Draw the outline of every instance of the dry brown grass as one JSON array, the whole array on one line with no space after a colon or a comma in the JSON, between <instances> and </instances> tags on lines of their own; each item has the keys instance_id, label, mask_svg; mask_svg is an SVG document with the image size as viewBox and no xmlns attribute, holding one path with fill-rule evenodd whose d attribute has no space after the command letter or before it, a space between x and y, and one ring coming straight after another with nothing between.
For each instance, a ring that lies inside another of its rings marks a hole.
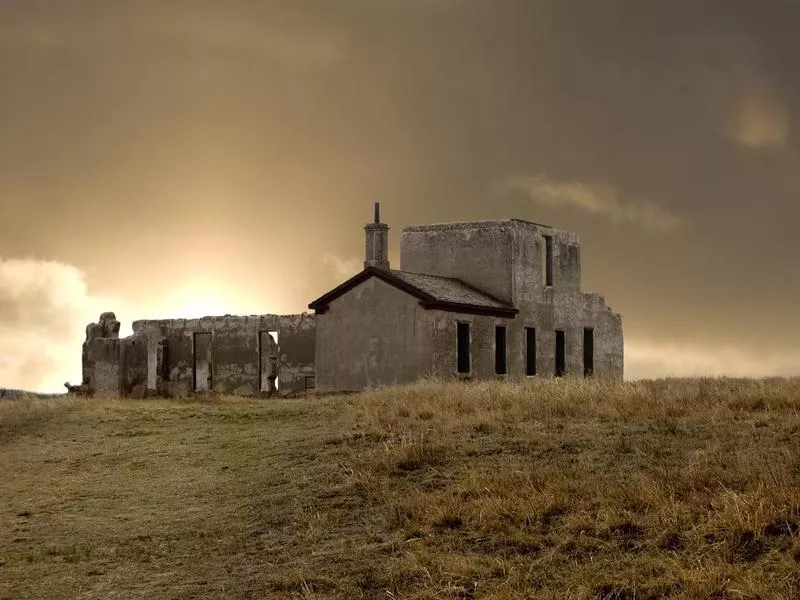
<instances>
[{"instance_id":1,"label":"dry brown grass","mask_svg":"<svg viewBox=\"0 0 800 600\"><path fill-rule=\"evenodd\" d=\"M598 598L800 598L800 379L682 379L612 384L576 380L462 384L431 382L345 397L287 400L128 401L99 399L0 404L0 598Z\"/></svg>"}]
</instances>

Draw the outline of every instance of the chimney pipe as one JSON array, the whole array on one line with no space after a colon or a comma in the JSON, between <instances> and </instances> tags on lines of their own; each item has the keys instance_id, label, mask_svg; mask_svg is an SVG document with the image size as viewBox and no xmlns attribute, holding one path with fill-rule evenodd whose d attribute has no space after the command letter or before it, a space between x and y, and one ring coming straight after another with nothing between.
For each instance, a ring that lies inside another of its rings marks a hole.
<instances>
[{"instance_id":1,"label":"chimney pipe","mask_svg":"<svg viewBox=\"0 0 800 600\"><path fill-rule=\"evenodd\" d=\"M364 268L373 267L388 271L390 268L388 258L388 225L384 224L380 222L380 202L374 202L374 222L365 225L365 257Z\"/></svg>"}]
</instances>

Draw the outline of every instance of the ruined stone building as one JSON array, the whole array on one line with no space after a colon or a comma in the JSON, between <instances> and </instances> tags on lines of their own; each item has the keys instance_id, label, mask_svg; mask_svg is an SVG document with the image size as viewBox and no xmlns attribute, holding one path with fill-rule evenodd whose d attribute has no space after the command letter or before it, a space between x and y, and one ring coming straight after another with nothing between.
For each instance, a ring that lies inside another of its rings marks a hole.
<instances>
[{"instance_id":1,"label":"ruined stone building","mask_svg":"<svg viewBox=\"0 0 800 600\"><path fill-rule=\"evenodd\" d=\"M602 295L582 292L579 236L536 223L513 219L405 227L401 235L400 270L391 269L388 260L388 226L380 222L377 204L374 223L366 225L366 256L364 270L308 305L316 312L315 384L318 392L345 391L416 380L422 376L520 379L533 376L590 375L621 379L623 374L623 337L621 317L607 306Z\"/></svg>"},{"instance_id":2,"label":"ruined stone building","mask_svg":"<svg viewBox=\"0 0 800 600\"><path fill-rule=\"evenodd\" d=\"M133 322L133 335L119 339L120 325L113 313L102 313L99 323L87 325L87 336L83 346L83 381L81 386L66 386L71 390L94 394L142 397L149 395L183 397L196 392L214 392L239 395L281 394L286 395L302 393L313 386L315 333L315 317L309 314L285 315L220 316L195 319L142 320Z\"/></svg>"},{"instance_id":3,"label":"ruined stone building","mask_svg":"<svg viewBox=\"0 0 800 600\"><path fill-rule=\"evenodd\" d=\"M532 222L513 219L405 227L401 235L400 270L391 269L388 258L388 225L381 223L377 204L374 222L366 225L366 257L363 270L308 305L316 314L232 316L134 321L132 335L121 340L115 313L103 313L98 323L89 324L83 350L83 381L76 391L139 397L148 395L179 396L208 392L244 395L299 394L315 387L317 392L356 391L383 385L411 382L425 376L485 379L572 375L623 378L623 338L621 317L607 306L601 294L581 292L580 248L577 235Z\"/></svg>"}]
</instances>

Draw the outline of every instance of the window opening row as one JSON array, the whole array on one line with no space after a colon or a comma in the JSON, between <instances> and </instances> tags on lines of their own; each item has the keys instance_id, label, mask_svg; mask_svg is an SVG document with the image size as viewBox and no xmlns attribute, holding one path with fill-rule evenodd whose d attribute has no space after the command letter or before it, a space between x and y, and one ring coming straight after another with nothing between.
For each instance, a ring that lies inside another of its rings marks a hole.
<instances>
[{"instance_id":1,"label":"window opening row","mask_svg":"<svg viewBox=\"0 0 800 600\"><path fill-rule=\"evenodd\" d=\"M470 323L464 322L457 322L457 364L458 372L462 374L469 374L471 370L471 348ZM495 328L495 373L501 375L507 374L507 339L506 326L498 324ZM526 327L524 340L525 348L525 376L537 376L537 350L536 327ZM566 335L564 330L555 330L554 375L561 378L566 372ZM592 376L594 368L594 329L586 327L583 331L583 364L585 377Z\"/></svg>"}]
</instances>

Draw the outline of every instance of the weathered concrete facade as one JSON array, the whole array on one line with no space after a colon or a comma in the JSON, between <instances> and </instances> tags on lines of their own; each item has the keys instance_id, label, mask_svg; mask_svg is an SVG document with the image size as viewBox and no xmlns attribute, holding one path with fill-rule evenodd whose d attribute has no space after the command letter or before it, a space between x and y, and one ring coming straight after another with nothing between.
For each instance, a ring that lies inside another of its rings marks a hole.
<instances>
[{"instance_id":1,"label":"weathered concrete facade","mask_svg":"<svg viewBox=\"0 0 800 600\"><path fill-rule=\"evenodd\" d=\"M138 397L149 395L184 397L194 393L212 392L239 395L291 395L305 392L314 385L315 317L309 314L285 315L220 316L190 319L143 320L133 322L133 335L122 339L118 338L119 324L113 313L103 313L99 323L87 326L87 339L84 344L82 385L69 389L86 393Z\"/></svg>"},{"instance_id":2,"label":"weathered concrete facade","mask_svg":"<svg viewBox=\"0 0 800 600\"><path fill-rule=\"evenodd\" d=\"M324 387L317 391L354 391L391 382L413 381L429 370L434 341L428 311L421 307L416 298L376 277L372 277L348 293L331 302L324 315L318 315L318 322L324 324L317 332L316 362L325 366Z\"/></svg>"},{"instance_id":3,"label":"weathered concrete facade","mask_svg":"<svg viewBox=\"0 0 800 600\"><path fill-rule=\"evenodd\" d=\"M71 391L139 397L154 395L178 397L209 392L243 395L298 394L313 388L318 392L356 391L388 384L412 382L424 376L488 379L562 376L570 374L621 379L623 375L623 334L621 317L607 306L602 295L582 292L579 236L536 223L513 219L406 227L401 236L401 269L391 270L388 258L388 225L381 223L377 204L374 222L366 225L364 270L308 305L316 314L229 316L182 319L134 321L132 336L121 339L115 313L103 313L98 323L89 324L83 350L83 383L79 386L67 386Z\"/></svg>"},{"instance_id":4,"label":"weathered concrete facade","mask_svg":"<svg viewBox=\"0 0 800 600\"><path fill-rule=\"evenodd\" d=\"M389 270L386 247L378 247L377 240L387 245L386 236L375 237L377 221L364 227L367 235L365 270L309 305L317 314L316 385L319 392L357 390L386 384L410 382L423 376L519 379L532 376L550 377L571 374L621 379L623 375L623 337L621 316L611 311L601 295L581 292L580 249L578 235L517 219L407 227L401 235L401 270ZM381 233L389 229L382 223Z\"/></svg>"}]
</instances>

